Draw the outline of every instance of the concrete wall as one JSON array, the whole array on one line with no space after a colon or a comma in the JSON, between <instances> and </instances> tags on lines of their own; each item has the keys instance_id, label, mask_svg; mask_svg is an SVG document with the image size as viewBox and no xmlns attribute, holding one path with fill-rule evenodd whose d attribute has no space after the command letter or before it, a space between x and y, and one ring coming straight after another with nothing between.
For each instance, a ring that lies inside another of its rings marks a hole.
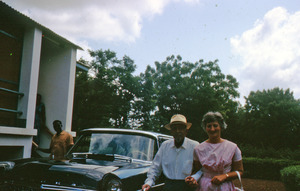
<instances>
[{"instance_id":1,"label":"concrete wall","mask_svg":"<svg viewBox=\"0 0 300 191\"><path fill-rule=\"evenodd\" d=\"M31 151L31 144L32 138L33 137L24 135L25 136L15 135L4 135L0 134L0 142L1 158L2 160L6 160L18 158L26 158L30 157ZM15 128L18 129L20 128Z\"/></svg>"},{"instance_id":2,"label":"concrete wall","mask_svg":"<svg viewBox=\"0 0 300 191\"><path fill-rule=\"evenodd\" d=\"M37 28L30 28L25 30L21 65L20 84L19 91L24 93L23 97L19 98L18 109L24 113L18 118L26 120L26 128L8 127L0 127L0 153L3 153L10 149L11 153L2 157L9 159L14 158L27 158L31 156L32 137L38 133L34 128L36 97L37 93L42 94L42 100L46 107L46 124L53 133L54 135L55 132L52 126L52 122L57 119L61 120L63 124L63 128L74 136L76 134L71 132L74 87L75 81L76 59L76 53L77 49L73 46L64 46L50 39L44 38L41 30ZM49 148L51 137L52 136L43 131L42 132L40 147Z\"/></svg>"},{"instance_id":3,"label":"concrete wall","mask_svg":"<svg viewBox=\"0 0 300 191\"><path fill-rule=\"evenodd\" d=\"M46 109L46 124L49 130L55 133L54 128L53 130L52 122L57 119L62 121L63 129L71 133L72 112L73 106L73 99L75 79L76 59L76 49L69 47L62 47L55 43L44 38L42 44L41 62L39 76L38 92L42 95L42 100L45 105ZM49 144L51 137L49 134L44 133L42 136L42 141L40 145L45 148L49 147Z\"/></svg>"},{"instance_id":4,"label":"concrete wall","mask_svg":"<svg viewBox=\"0 0 300 191\"><path fill-rule=\"evenodd\" d=\"M19 91L24 93L23 97L19 98L18 110L22 111L23 113L19 118L26 120L26 128L0 127L0 151L8 147L4 146L19 147L23 147L22 158L27 158L31 156L31 150L32 138L37 132L34 128L34 120L35 110L36 96L38 80L38 76L40 57L41 43L42 35L42 31L35 28L31 28L26 30L24 36L20 78L20 86ZM17 152L16 154L11 156L18 156Z\"/></svg>"}]
</instances>

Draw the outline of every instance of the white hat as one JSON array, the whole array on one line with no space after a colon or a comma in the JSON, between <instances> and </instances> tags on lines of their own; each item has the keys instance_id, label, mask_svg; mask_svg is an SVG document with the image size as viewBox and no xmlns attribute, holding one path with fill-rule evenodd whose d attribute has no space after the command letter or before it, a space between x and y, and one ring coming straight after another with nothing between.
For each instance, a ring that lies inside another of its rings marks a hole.
<instances>
[{"instance_id":1,"label":"white hat","mask_svg":"<svg viewBox=\"0 0 300 191\"><path fill-rule=\"evenodd\" d=\"M182 124L186 125L186 128L189 129L191 127L192 123L188 123L185 116L180 114L176 114L172 116L169 124L165 125L164 127L169 130L171 130L171 127L169 127L173 124Z\"/></svg>"}]
</instances>

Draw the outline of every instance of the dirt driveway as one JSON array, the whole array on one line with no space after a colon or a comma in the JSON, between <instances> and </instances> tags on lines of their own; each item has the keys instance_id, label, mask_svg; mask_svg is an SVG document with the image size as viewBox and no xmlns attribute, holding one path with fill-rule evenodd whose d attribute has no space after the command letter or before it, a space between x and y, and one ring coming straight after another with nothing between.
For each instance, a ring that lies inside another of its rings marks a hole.
<instances>
[{"instance_id":1,"label":"dirt driveway","mask_svg":"<svg viewBox=\"0 0 300 191\"><path fill-rule=\"evenodd\" d=\"M252 179L242 178L242 180L243 186L245 191L286 191L283 183L279 181L262 180L256 179ZM234 183L236 186L240 186L239 181L237 180L235 180Z\"/></svg>"}]
</instances>

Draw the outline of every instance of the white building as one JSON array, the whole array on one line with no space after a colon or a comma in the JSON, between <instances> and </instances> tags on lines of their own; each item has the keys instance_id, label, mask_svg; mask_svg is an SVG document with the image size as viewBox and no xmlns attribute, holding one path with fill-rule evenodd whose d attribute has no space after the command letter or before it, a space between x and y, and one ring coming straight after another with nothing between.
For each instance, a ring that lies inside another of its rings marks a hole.
<instances>
[{"instance_id":1,"label":"white building","mask_svg":"<svg viewBox=\"0 0 300 191\"><path fill-rule=\"evenodd\" d=\"M0 0L0 160L6 160L16 158L26 158L31 156L32 141L37 132L34 126L36 99L37 92L42 95L42 101L46 107L46 124L50 131L55 132L52 126L52 122L57 119L61 120L63 124L63 129L75 136L71 129L76 63L76 55L77 49L83 49L26 16L15 10ZM40 146L44 148L49 148L49 143L52 136L43 130Z\"/></svg>"}]
</instances>

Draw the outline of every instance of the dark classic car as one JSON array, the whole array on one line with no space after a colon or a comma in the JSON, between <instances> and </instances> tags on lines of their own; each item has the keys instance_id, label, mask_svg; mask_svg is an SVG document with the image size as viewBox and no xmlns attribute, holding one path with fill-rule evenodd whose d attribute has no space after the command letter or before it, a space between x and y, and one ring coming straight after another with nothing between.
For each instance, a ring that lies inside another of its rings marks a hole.
<instances>
[{"instance_id":1,"label":"dark classic car","mask_svg":"<svg viewBox=\"0 0 300 191\"><path fill-rule=\"evenodd\" d=\"M170 136L152 132L124 129L104 129L91 129L83 130L75 144L70 150L66 156L68 160L60 161L56 161L49 158L34 158L0 162L0 190L86 190L125 191L140 190L146 178L146 174L157 151L162 142L173 138ZM157 189L161 189L162 182L157 182Z\"/></svg>"}]
</instances>

